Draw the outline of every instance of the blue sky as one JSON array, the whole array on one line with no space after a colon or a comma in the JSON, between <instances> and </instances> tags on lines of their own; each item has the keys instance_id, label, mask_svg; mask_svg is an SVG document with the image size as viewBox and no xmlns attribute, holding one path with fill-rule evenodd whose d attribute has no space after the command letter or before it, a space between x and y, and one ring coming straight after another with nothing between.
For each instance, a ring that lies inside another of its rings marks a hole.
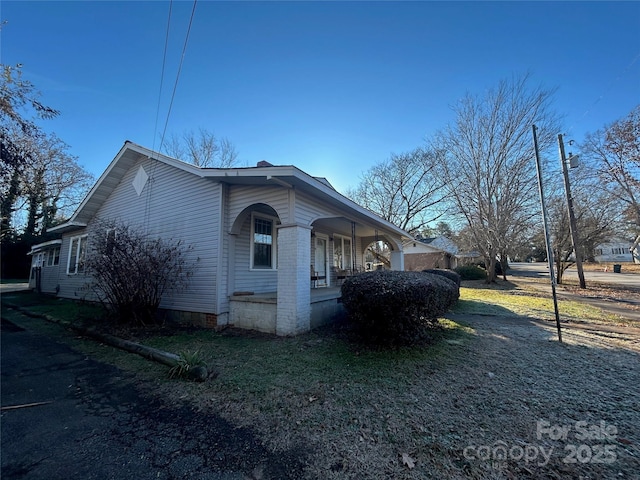
<instances>
[{"instance_id":1,"label":"blue sky","mask_svg":"<svg viewBox=\"0 0 640 480\"><path fill-rule=\"evenodd\" d=\"M557 88L555 107L564 116L567 139L581 140L585 134L627 114L640 100L640 2L282 2L216 2L199 0L167 129L168 133L204 127L235 143L242 166L251 166L263 159L275 164L293 164L313 175L327 177L340 192L356 184L362 172L391 155L423 145L424 139L454 119L451 106L467 92L480 94L506 76L531 71L534 82ZM23 64L24 76L42 92L42 102L62 111L60 117L43 124L70 145L81 164L98 177L127 140L158 150L193 4L189 1L173 1L163 91L159 89L170 2L41 2L1 0L0 9L2 21L0 60L3 64Z\"/></svg>"}]
</instances>

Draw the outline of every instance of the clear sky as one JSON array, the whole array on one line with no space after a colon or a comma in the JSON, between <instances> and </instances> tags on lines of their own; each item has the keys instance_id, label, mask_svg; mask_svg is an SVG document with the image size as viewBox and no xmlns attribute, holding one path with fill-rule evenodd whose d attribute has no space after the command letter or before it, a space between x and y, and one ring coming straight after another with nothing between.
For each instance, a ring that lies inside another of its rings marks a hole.
<instances>
[{"instance_id":1,"label":"clear sky","mask_svg":"<svg viewBox=\"0 0 640 480\"><path fill-rule=\"evenodd\" d=\"M424 139L453 120L451 106L467 92L479 94L509 75L531 71L534 81L557 89L555 108L566 118L564 133L576 140L627 114L640 100L640 2L231 2L199 1L197 5L167 130L176 133L204 127L235 143L242 166L252 166L262 159L281 165L292 164L313 175L327 177L340 192L356 184L362 172L391 155L423 145ZM170 3L166 1L132 2L41 2L1 0L0 9L2 21L0 63L23 65L24 76L42 92L42 102L61 111L60 117L43 124L66 142L84 167L99 177L126 139L158 150L193 5L192 1L173 1L163 88L160 93L162 66Z\"/></svg>"}]
</instances>

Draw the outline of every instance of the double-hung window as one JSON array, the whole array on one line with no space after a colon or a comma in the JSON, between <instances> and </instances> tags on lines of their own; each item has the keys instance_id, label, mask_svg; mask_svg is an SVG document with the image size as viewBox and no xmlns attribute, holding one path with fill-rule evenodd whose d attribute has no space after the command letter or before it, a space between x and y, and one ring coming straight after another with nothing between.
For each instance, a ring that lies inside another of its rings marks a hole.
<instances>
[{"instance_id":1,"label":"double-hung window","mask_svg":"<svg viewBox=\"0 0 640 480\"><path fill-rule=\"evenodd\" d=\"M46 266L55 266L59 265L60 249L60 247L53 247L55 248L49 250L48 255Z\"/></svg>"},{"instance_id":2,"label":"double-hung window","mask_svg":"<svg viewBox=\"0 0 640 480\"><path fill-rule=\"evenodd\" d=\"M273 218L254 215L252 218L252 234L251 265L253 269L275 269L275 223Z\"/></svg>"},{"instance_id":3,"label":"double-hung window","mask_svg":"<svg viewBox=\"0 0 640 480\"><path fill-rule=\"evenodd\" d=\"M67 274L75 274L84 273L85 267L85 257L86 251L87 235L84 235L71 238L70 246L67 269Z\"/></svg>"},{"instance_id":4,"label":"double-hung window","mask_svg":"<svg viewBox=\"0 0 640 480\"><path fill-rule=\"evenodd\" d=\"M334 267L347 270L352 268L352 248L351 239L349 238L338 236L336 235L334 238Z\"/></svg>"}]
</instances>

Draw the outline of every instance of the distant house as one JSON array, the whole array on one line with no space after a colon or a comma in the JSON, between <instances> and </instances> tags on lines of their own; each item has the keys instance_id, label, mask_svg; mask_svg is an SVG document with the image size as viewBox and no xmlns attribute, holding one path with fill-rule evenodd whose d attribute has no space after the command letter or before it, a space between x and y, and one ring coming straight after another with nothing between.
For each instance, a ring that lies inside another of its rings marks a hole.
<instances>
[{"instance_id":1,"label":"distant house","mask_svg":"<svg viewBox=\"0 0 640 480\"><path fill-rule=\"evenodd\" d=\"M418 237L411 241L405 243L405 265L407 270L421 270L429 268L441 268L454 269L462 265L473 264L484 261L478 252L462 252L454 241L445 236L439 236L430 238Z\"/></svg>"},{"instance_id":2,"label":"distant house","mask_svg":"<svg viewBox=\"0 0 640 480\"><path fill-rule=\"evenodd\" d=\"M444 251L453 256L460 254L460 249L454 241L447 237L442 235L437 237L427 238L422 238L421 241L426 244Z\"/></svg>"},{"instance_id":3,"label":"distant house","mask_svg":"<svg viewBox=\"0 0 640 480\"><path fill-rule=\"evenodd\" d=\"M456 260L453 254L426 242L427 239L412 239L404 242L404 248L405 270L410 271L421 271L426 269L441 268L450 269L455 268Z\"/></svg>"},{"instance_id":4,"label":"distant house","mask_svg":"<svg viewBox=\"0 0 640 480\"><path fill-rule=\"evenodd\" d=\"M127 141L68 222L51 229L60 235L60 240L35 246L32 251L34 270L32 286L68 298L94 298L88 286L90 280L84 271L84 258L96 219L123 221L132 226L139 226L153 236L178 240L191 247L188 254L198 267L188 289L162 299L161 307L175 320L209 326L231 325L284 335L297 334L331 319L341 308L339 286L345 277L363 269L365 250L370 243L381 239L389 245L391 269L404 270L403 244L411 235L338 193L326 179L313 177L293 166L274 166L266 162L247 168L200 168L163 155Z\"/></svg>"},{"instance_id":5,"label":"distant house","mask_svg":"<svg viewBox=\"0 0 640 480\"><path fill-rule=\"evenodd\" d=\"M612 238L607 242L597 245L594 251L594 260L599 263L616 263L633 262L640 263L640 258L637 243L635 246L634 242L619 238ZM635 255L631 251L633 246Z\"/></svg>"}]
</instances>

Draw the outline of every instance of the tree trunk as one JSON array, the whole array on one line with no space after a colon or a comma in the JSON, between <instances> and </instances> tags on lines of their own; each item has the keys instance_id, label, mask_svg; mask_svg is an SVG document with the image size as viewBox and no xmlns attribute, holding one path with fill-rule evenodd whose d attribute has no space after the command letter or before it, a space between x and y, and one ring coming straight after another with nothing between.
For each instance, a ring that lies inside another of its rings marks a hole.
<instances>
[{"instance_id":1,"label":"tree trunk","mask_svg":"<svg viewBox=\"0 0 640 480\"><path fill-rule=\"evenodd\" d=\"M490 255L489 258L485 257L485 264L487 267L487 278L486 283L496 283L496 259L495 255Z\"/></svg>"},{"instance_id":2,"label":"tree trunk","mask_svg":"<svg viewBox=\"0 0 640 480\"><path fill-rule=\"evenodd\" d=\"M11 229L11 225L14 208L14 204L18 196L19 189L20 177L18 170L15 169L12 174L9 184L9 188L4 198L2 198L0 206L1 210L1 224L2 236Z\"/></svg>"}]
</instances>

